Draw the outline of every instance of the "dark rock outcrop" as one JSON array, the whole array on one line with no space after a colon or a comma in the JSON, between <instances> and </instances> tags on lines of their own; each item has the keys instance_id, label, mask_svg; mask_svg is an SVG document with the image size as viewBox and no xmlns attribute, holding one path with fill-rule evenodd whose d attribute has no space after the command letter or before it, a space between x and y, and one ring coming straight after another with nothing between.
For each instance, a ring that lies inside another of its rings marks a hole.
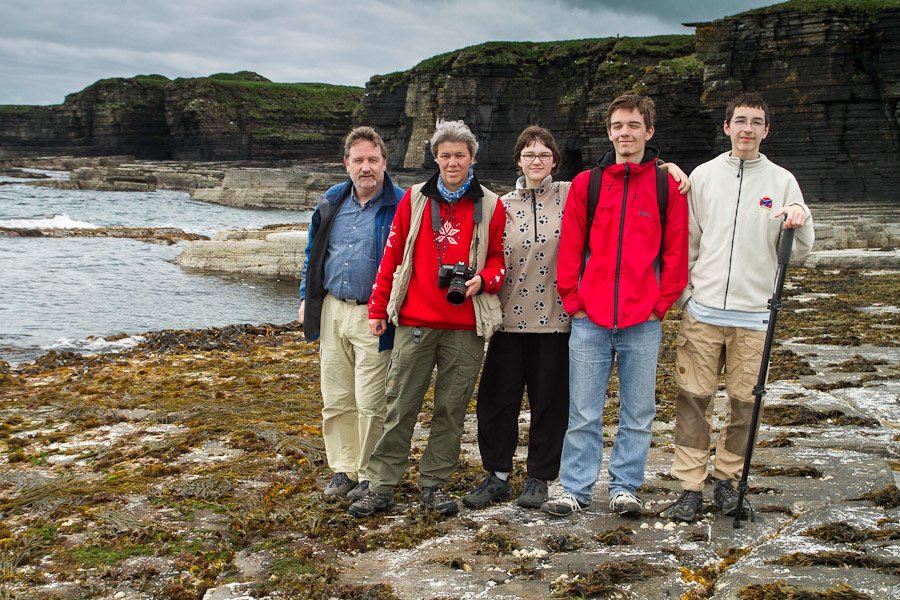
<instances>
[{"instance_id":1,"label":"dark rock outcrop","mask_svg":"<svg viewBox=\"0 0 900 600\"><path fill-rule=\"evenodd\" d=\"M549 127L557 137L563 157L560 174L564 179L591 165L609 146L603 116L610 101L620 93L634 91L653 96L657 102L656 134L651 143L659 147L663 156L689 170L729 147L722 130L725 104L740 90L761 90L772 108L773 127L762 151L795 173L808 199L841 201L866 199L893 200L900 183L900 108L900 2L853 2L836 0L828 3L789 2L696 26L696 36L669 36L541 43L489 43L427 59L409 71L371 78L358 117L377 126L388 143L392 169L434 165L425 147L437 118L465 120L480 137L479 168L492 177L514 177L510 155L518 132L533 122Z\"/></svg>"},{"instance_id":2,"label":"dark rock outcrop","mask_svg":"<svg viewBox=\"0 0 900 600\"><path fill-rule=\"evenodd\" d=\"M69 95L61 106L0 106L0 158L60 154L84 156L127 155L142 159L209 160L271 160L316 157L338 153L344 136L352 123L352 112L363 94L360 88L322 84L273 83L254 73L220 74L209 77L172 80L156 75L101 80L78 93Z\"/></svg>"}]
</instances>

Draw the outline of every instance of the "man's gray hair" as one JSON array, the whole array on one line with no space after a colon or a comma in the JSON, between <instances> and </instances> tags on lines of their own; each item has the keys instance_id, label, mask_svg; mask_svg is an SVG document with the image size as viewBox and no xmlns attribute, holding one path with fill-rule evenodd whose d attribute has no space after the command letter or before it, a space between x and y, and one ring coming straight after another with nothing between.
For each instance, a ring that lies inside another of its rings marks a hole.
<instances>
[{"instance_id":1,"label":"man's gray hair","mask_svg":"<svg viewBox=\"0 0 900 600\"><path fill-rule=\"evenodd\" d=\"M439 145L445 142L462 142L466 143L474 161L479 145L475 136L469 128L462 120L450 121L438 119L436 123L436 129L430 141L431 150L434 157L436 158Z\"/></svg>"}]
</instances>

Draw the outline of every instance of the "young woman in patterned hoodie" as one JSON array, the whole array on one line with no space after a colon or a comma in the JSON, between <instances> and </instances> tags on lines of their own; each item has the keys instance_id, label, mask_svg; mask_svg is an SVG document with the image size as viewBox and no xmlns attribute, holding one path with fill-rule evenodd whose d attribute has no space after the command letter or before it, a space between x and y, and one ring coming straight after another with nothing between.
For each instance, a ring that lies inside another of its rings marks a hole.
<instances>
[{"instance_id":1,"label":"young woman in patterned hoodie","mask_svg":"<svg viewBox=\"0 0 900 600\"><path fill-rule=\"evenodd\" d=\"M490 340L477 395L478 442L484 468L488 472L482 483L462 498L466 506L479 507L511 498L512 490L508 481L518 440L518 419L525 389L527 389L531 417L528 436L527 480L516 504L528 508L539 508L548 497L548 481L558 478L562 446L568 422L569 384L569 349L570 321L557 291L556 276L562 217L571 182L554 181L552 176L560 162L560 155L554 136L544 127L531 125L521 133L515 146L514 160L521 174L516 183L516 189L501 198L506 210L506 221L503 239L506 279L498 295L502 306L502 325ZM685 185L688 177L676 166L670 163L665 165L675 179Z\"/></svg>"}]
</instances>

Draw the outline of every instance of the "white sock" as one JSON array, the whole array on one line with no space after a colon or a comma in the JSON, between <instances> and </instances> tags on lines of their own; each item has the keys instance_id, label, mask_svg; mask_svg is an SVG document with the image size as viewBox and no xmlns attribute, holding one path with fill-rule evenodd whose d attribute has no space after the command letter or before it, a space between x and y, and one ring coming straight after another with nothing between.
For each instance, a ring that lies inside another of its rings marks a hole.
<instances>
[{"instance_id":1,"label":"white sock","mask_svg":"<svg viewBox=\"0 0 900 600\"><path fill-rule=\"evenodd\" d=\"M497 472L495 471L494 473L499 479L503 481L507 481L509 474L508 472Z\"/></svg>"}]
</instances>

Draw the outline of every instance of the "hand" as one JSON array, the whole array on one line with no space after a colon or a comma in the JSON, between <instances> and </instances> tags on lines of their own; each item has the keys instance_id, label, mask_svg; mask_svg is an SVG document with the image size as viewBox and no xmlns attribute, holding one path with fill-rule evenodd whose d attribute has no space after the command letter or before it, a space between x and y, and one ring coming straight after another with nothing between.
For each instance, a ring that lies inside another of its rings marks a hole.
<instances>
[{"instance_id":1,"label":"hand","mask_svg":"<svg viewBox=\"0 0 900 600\"><path fill-rule=\"evenodd\" d=\"M658 321L659 319L659 318L655 313L651 313L650 318L649 316L648 321Z\"/></svg>"},{"instance_id":2,"label":"hand","mask_svg":"<svg viewBox=\"0 0 900 600\"><path fill-rule=\"evenodd\" d=\"M479 293L481 289L482 285L482 279L480 275L476 275L476 276L467 281L466 282L467 289L466 293L466 297L469 298Z\"/></svg>"},{"instance_id":3,"label":"hand","mask_svg":"<svg viewBox=\"0 0 900 600\"><path fill-rule=\"evenodd\" d=\"M304 323L305 301L306 300L301 300L298 311L298 320L300 324Z\"/></svg>"},{"instance_id":4,"label":"hand","mask_svg":"<svg viewBox=\"0 0 900 600\"><path fill-rule=\"evenodd\" d=\"M790 228L798 228L803 226L806 220L806 213L801 205L797 204L792 204L777 211L773 216L775 218L786 215L784 226L785 229Z\"/></svg>"},{"instance_id":5,"label":"hand","mask_svg":"<svg viewBox=\"0 0 900 600\"><path fill-rule=\"evenodd\" d=\"M368 321L370 333L375 336L380 336L386 331L386 327L387 323L385 319L371 319L371 317Z\"/></svg>"},{"instance_id":6,"label":"hand","mask_svg":"<svg viewBox=\"0 0 900 600\"><path fill-rule=\"evenodd\" d=\"M667 171L679 185L678 189L679 193L684 194L691 188L691 183L687 175L675 163L665 163L660 167Z\"/></svg>"},{"instance_id":7,"label":"hand","mask_svg":"<svg viewBox=\"0 0 900 600\"><path fill-rule=\"evenodd\" d=\"M587 314L585 310L578 310L572 315L571 316L572 319L576 319L583 318L587 317Z\"/></svg>"}]
</instances>

